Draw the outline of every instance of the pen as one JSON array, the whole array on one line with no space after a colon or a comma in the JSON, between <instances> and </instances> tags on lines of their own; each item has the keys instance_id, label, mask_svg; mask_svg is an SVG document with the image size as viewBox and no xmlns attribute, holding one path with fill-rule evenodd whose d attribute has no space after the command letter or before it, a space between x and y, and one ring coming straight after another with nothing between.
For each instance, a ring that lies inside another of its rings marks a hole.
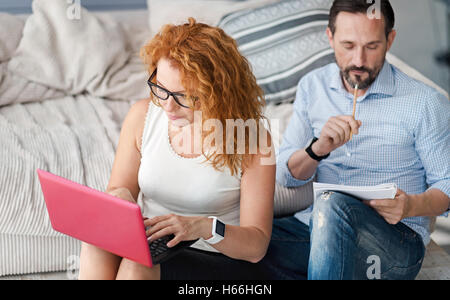
<instances>
[{"instance_id":1,"label":"pen","mask_svg":"<svg viewBox=\"0 0 450 300\"><path fill-rule=\"evenodd\" d=\"M358 88L358 84L356 84L354 91L353 108L353 110L352 115L355 120L356 104ZM350 141L352 138L352 131L350 134Z\"/></svg>"}]
</instances>

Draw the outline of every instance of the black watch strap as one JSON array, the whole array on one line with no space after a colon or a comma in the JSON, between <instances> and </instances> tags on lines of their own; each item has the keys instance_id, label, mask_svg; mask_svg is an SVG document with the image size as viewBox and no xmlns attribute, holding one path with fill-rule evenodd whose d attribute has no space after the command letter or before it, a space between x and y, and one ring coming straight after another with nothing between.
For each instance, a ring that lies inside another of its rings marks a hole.
<instances>
[{"instance_id":1,"label":"black watch strap","mask_svg":"<svg viewBox=\"0 0 450 300\"><path fill-rule=\"evenodd\" d=\"M320 161L329 157L330 155L330 153L324 156L317 156L312 150L312 145L319 140L318 139L317 137L314 137L310 144L305 150L308 155L313 159L320 162Z\"/></svg>"}]
</instances>

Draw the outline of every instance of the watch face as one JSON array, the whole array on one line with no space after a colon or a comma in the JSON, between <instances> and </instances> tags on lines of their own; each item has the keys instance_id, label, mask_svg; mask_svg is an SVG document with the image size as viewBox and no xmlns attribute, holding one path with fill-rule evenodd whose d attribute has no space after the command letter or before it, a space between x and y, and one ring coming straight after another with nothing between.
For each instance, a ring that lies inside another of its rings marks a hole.
<instances>
[{"instance_id":1,"label":"watch face","mask_svg":"<svg viewBox=\"0 0 450 300\"><path fill-rule=\"evenodd\" d=\"M218 220L217 219L216 226L216 233L221 236L224 237L225 233L225 224Z\"/></svg>"}]
</instances>

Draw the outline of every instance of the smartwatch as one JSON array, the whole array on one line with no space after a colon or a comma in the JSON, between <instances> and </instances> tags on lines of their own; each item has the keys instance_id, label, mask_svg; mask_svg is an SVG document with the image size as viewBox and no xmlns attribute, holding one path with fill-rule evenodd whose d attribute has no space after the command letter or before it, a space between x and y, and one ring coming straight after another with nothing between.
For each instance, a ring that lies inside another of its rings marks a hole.
<instances>
[{"instance_id":1,"label":"smartwatch","mask_svg":"<svg viewBox=\"0 0 450 300\"><path fill-rule=\"evenodd\" d=\"M313 159L319 162L324 159L328 158L330 155L330 153L326 154L328 155L321 156L317 156L312 150L312 145L319 140L318 139L317 137L314 137L311 142L309 146L305 149L306 153Z\"/></svg>"},{"instance_id":2,"label":"smartwatch","mask_svg":"<svg viewBox=\"0 0 450 300\"><path fill-rule=\"evenodd\" d=\"M212 230L212 237L204 241L212 245L215 244L216 244L223 240L225 235L225 224L218 219L217 217L211 216L209 218L213 219Z\"/></svg>"}]
</instances>

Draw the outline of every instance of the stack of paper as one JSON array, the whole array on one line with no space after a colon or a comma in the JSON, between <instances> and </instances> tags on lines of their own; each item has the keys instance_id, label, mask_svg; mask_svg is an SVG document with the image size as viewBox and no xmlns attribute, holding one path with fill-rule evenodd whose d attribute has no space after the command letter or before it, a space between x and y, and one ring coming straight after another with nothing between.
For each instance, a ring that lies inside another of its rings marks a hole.
<instances>
[{"instance_id":1,"label":"stack of paper","mask_svg":"<svg viewBox=\"0 0 450 300\"><path fill-rule=\"evenodd\" d=\"M352 186L318 183L314 182L313 185L315 199L320 196L323 192L333 191L337 192L341 192L358 198L362 200L385 199L394 199L397 191L397 185L394 183L383 184L374 186Z\"/></svg>"}]
</instances>

